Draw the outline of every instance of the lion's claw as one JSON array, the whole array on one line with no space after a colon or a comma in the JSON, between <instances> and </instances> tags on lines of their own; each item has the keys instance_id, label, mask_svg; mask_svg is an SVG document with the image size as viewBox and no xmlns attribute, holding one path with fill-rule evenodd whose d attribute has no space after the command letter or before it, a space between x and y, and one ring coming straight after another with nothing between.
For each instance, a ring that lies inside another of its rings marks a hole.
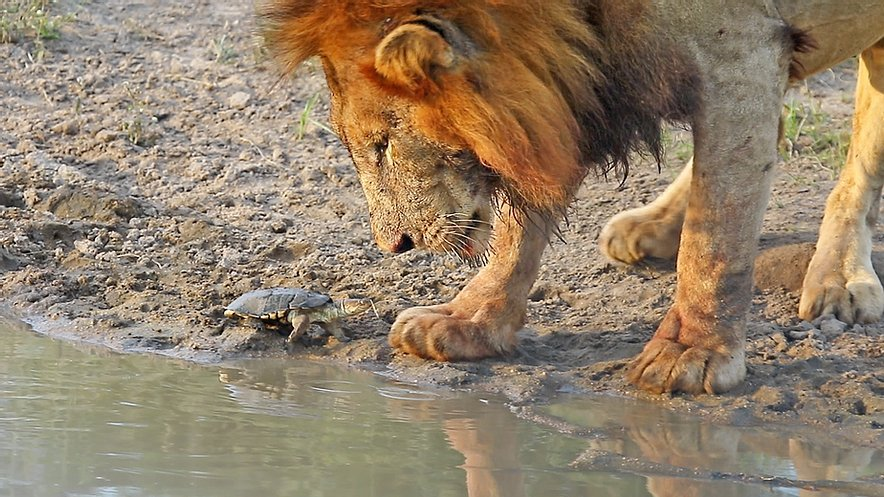
<instances>
[{"instance_id":1,"label":"lion's claw","mask_svg":"<svg viewBox=\"0 0 884 497\"><path fill-rule=\"evenodd\" d=\"M515 344L514 334L458 315L450 303L436 306L411 308L404 311L398 316L391 329L388 342L393 347L423 358L443 361L474 360L502 355L511 351ZM506 341L508 335L513 335L512 339Z\"/></svg>"},{"instance_id":2,"label":"lion's claw","mask_svg":"<svg viewBox=\"0 0 884 497\"><path fill-rule=\"evenodd\" d=\"M804 282L799 307L799 317L810 322L823 315L833 315L838 319L847 323L869 323L878 321L884 313L884 289L873 270L855 270L853 278L849 279L841 275L840 271L816 268L812 263Z\"/></svg>"},{"instance_id":3,"label":"lion's claw","mask_svg":"<svg viewBox=\"0 0 884 497\"><path fill-rule=\"evenodd\" d=\"M628 264L635 264L648 257L660 259L674 259L677 253L679 238L679 226L672 223L667 219L658 219L648 212L648 207L630 210L619 214L607 223L603 229L599 239L599 244L603 253L610 259Z\"/></svg>"},{"instance_id":4,"label":"lion's claw","mask_svg":"<svg viewBox=\"0 0 884 497\"><path fill-rule=\"evenodd\" d=\"M683 392L691 394L707 393L711 394L724 392L739 384L745 376L745 364L742 349L729 354L698 347L690 347L674 341L654 337L644 349L629 365L628 380L639 387L652 393L675 392Z\"/></svg>"}]
</instances>

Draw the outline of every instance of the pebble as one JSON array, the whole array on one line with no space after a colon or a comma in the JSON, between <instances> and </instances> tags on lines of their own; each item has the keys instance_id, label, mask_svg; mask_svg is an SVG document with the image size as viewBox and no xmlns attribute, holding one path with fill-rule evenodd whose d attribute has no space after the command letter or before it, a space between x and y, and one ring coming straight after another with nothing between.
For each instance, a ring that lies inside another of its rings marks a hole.
<instances>
[{"instance_id":1,"label":"pebble","mask_svg":"<svg viewBox=\"0 0 884 497\"><path fill-rule=\"evenodd\" d=\"M843 333L848 327L847 323L845 323L832 316L823 316L812 323L817 326L822 333L826 335L835 335Z\"/></svg>"},{"instance_id":2,"label":"pebble","mask_svg":"<svg viewBox=\"0 0 884 497\"><path fill-rule=\"evenodd\" d=\"M50 128L53 133L71 136L72 135L76 135L79 131L79 124L77 120L72 119L61 122L55 125Z\"/></svg>"},{"instance_id":3,"label":"pebble","mask_svg":"<svg viewBox=\"0 0 884 497\"><path fill-rule=\"evenodd\" d=\"M55 174L54 181L57 184L62 184L81 181L85 179L83 174L78 169L66 164L62 164L58 166Z\"/></svg>"},{"instance_id":4,"label":"pebble","mask_svg":"<svg viewBox=\"0 0 884 497\"><path fill-rule=\"evenodd\" d=\"M74 247L81 253L87 256L95 256L99 251L99 247L93 242L89 240L84 239L80 239L73 242Z\"/></svg>"},{"instance_id":5,"label":"pebble","mask_svg":"<svg viewBox=\"0 0 884 497\"><path fill-rule=\"evenodd\" d=\"M229 248L225 249L219 262L219 265L227 269L232 269L236 267L241 263L242 259L242 255L240 251Z\"/></svg>"},{"instance_id":6,"label":"pebble","mask_svg":"<svg viewBox=\"0 0 884 497\"><path fill-rule=\"evenodd\" d=\"M95 136L98 141L105 143L109 143L115 141L119 135L115 132L107 129L103 129L98 131Z\"/></svg>"},{"instance_id":7,"label":"pebble","mask_svg":"<svg viewBox=\"0 0 884 497\"><path fill-rule=\"evenodd\" d=\"M246 107L251 97L248 93L240 91L234 93L228 98L227 102L230 107L237 109L242 109Z\"/></svg>"}]
</instances>

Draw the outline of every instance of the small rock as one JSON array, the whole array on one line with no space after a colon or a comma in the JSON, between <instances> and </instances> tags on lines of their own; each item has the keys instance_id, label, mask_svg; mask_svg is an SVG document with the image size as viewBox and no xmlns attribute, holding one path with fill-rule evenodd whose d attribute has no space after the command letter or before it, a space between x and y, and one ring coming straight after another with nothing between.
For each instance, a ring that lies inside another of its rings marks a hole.
<instances>
[{"instance_id":1,"label":"small rock","mask_svg":"<svg viewBox=\"0 0 884 497\"><path fill-rule=\"evenodd\" d=\"M99 141L103 143L109 143L114 141L118 138L119 134L113 131L106 129L102 129L96 133L95 138Z\"/></svg>"},{"instance_id":2,"label":"small rock","mask_svg":"<svg viewBox=\"0 0 884 497\"><path fill-rule=\"evenodd\" d=\"M77 169L66 164L60 164L56 171L54 180L56 184L60 185L65 183L76 182L84 179L84 175Z\"/></svg>"},{"instance_id":3,"label":"small rock","mask_svg":"<svg viewBox=\"0 0 884 497\"><path fill-rule=\"evenodd\" d=\"M99 247L93 242L89 240L83 239L78 240L74 241L73 245L78 251L84 255L89 256L95 256L99 251Z\"/></svg>"},{"instance_id":4,"label":"small rock","mask_svg":"<svg viewBox=\"0 0 884 497\"><path fill-rule=\"evenodd\" d=\"M775 343L774 350L777 352L782 352L786 351L789 347L788 343L784 334L779 332L778 332L771 335L771 340Z\"/></svg>"},{"instance_id":5,"label":"small rock","mask_svg":"<svg viewBox=\"0 0 884 497\"><path fill-rule=\"evenodd\" d=\"M286 159L286 155L282 148L278 147L274 147L271 152L271 156L272 160L277 161L285 161Z\"/></svg>"},{"instance_id":6,"label":"small rock","mask_svg":"<svg viewBox=\"0 0 884 497\"><path fill-rule=\"evenodd\" d=\"M79 131L80 128L77 120L71 119L72 120L67 120L57 124L51 128L51 131L58 134L67 135L76 135Z\"/></svg>"},{"instance_id":7,"label":"small rock","mask_svg":"<svg viewBox=\"0 0 884 497\"><path fill-rule=\"evenodd\" d=\"M838 335L844 332L848 326L847 324L830 315L826 315L814 320L813 324L818 327L821 332L826 335Z\"/></svg>"},{"instance_id":8,"label":"small rock","mask_svg":"<svg viewBox=\"0 0 884 497\"><path fill-rule=\"evenodd\" d=\"M169 69L170 74L180 74L184 72L186 68L179 58L173 58L169 63Z\"/></svg>"},{"instance_id":9,"label":"small rock","mask_svg":"<svg viewBox=\"0 0 884 497\"><path fill-rule=\"evenodd\" d=\"M224 250L219 265L227 269L232 269L236 267L241 264L243 258L242 254L238 251L230 248Z\"/></svg>"},{"instance_id":10,"label":"small rock","mask_svg":"<svg viewBox=\"0 0 884 497\"><path fill-rule=\"evenodd\" d=\"M867 409L864 402L860 399L855 401L849 406L848 410L851 414L860 415L867 415Z\"/></svg>"},{"instance_id":11,"label":"small rock","mask_svg":"<svg viewBox=\"0 0 884 497\"><path fill-rule=\"evenodd\" d=\"M228 105L232 108L238 109L242 109L246 107L251 97L248 93L240 91L234 93L229 97L227 101Z\"/></svg>"},{"instance_id":12,"label":"small rock","mask_svg":"<svg viewBox=\"0 0 884 497\"><path fill-rule=\"evenodd\" d=\"M0 206L7 207L24 207L24 201L22 197L18 192L2 189L0 189Z\"/></svg>"}]
</instances>

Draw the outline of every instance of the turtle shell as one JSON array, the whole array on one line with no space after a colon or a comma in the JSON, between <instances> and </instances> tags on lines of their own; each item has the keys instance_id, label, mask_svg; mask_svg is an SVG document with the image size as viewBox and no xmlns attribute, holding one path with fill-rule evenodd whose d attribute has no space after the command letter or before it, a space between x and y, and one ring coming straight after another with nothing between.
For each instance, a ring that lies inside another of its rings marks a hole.
<instances>
[{"instance_id":1,"label":"turtle shell","mask_svg":"<svg viewBox=\"0 0 884 497\"><path fill-rule=\"evenodd\" d=\"M274 319L284 316L287 311L304 311L319 308L331 302L331 298L326 295L302 289L301 288L277 288L261 289L248 292L242 295L229 304L226 308L228 312L243 316L262 319Z\"/></svg>"}]
</instances>

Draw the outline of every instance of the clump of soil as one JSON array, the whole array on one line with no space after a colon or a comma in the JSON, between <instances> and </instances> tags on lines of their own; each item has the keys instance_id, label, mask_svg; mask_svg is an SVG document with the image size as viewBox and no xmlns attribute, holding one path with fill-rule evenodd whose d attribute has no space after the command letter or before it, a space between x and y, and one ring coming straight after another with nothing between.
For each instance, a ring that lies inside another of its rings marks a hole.
<instances>
[{"instance_id":1,"label":"clump of soil","mask_svg":"<svg viewBox=\"0 0 884 497\"><path fill-rule=\"evenodd\" d=\"M826 196L834 184L831 166L799 154L806 139L789 141L795 157L782 163L764 228L762 247L776 247L761 258L749 328L747 382L725 396L655 397L638 392L624 383L622 369L647 341L672 300L675 278L671 264L626 268L606 262L594 245L603 224L618 211L650 201L677 173L684 160L684 142L674 141L669 162L660 174L652 163L636 172L621 189L616 181L588 180L571 211L563 239L550 247L529 304L529 320L515 357L462 364L436 364L391 352L385 336L397 313L406 307L450 300L474 272L452 259L424 254L382 255L372 242L365 203L345 149L327 129L328 100L321 71L308 63L293 81L281 81L266 67L248 6L211 0L195 6L173 2L109 0L82 5L69 0L55 7L75 17L54 41L1 44L0 119L0 294L9 307L47 333L98 342L121 350L158 352L198 360L285 354L284 334L224 320L223 307L243 292L269 286L301 287L338 296L366 296L378 302L379 317L368 313L347 322L353 342L313 341L295 353L377 368L413 381L500 391L519 403L538 402L559 391L616 392L742 424L749 419L815 424L865 444L880 443L884 436L884 324L847 326L831 318L805 324L796 318L797 289L810 254ZM853 66L848 65L811 82L796 99L809 98L829 115L836 131L847 126Z\"/></svg>"}]
</instances>

